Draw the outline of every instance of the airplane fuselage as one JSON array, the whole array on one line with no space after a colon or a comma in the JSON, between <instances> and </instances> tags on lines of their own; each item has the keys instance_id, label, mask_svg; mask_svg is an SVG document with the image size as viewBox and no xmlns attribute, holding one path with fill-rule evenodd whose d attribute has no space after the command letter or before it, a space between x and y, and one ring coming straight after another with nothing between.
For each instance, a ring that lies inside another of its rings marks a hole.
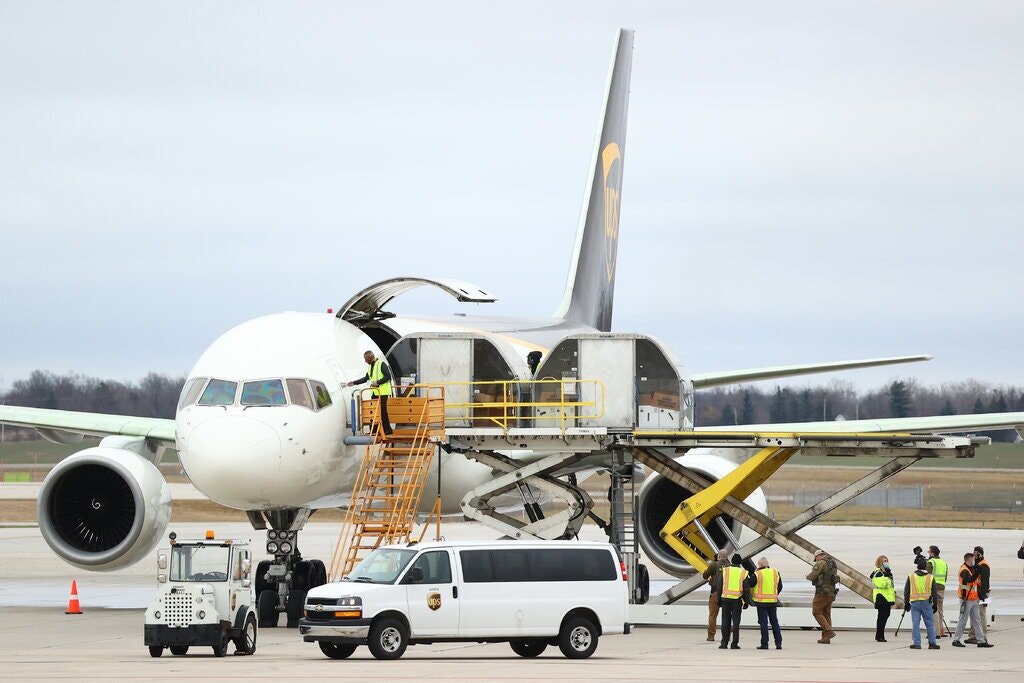
<instances>
[{"instance_id":1,"label":"airplane fuselage","mask_svg":"<svg viewBox=\"0 0 1024 683\"><path fill-rule=\"evenodd\" d=\"M368 349L383 359L385 351L359 328L328 313L283 313L258 318L234 327L212 343L190 372L176 415L176 442L182 467L197 489L215 501L229 507L247 510L336 507L348 501L365 446L345 444L345 437L352 434L352 397L360 388L346 388L346 384L367 374L363 354ZM443 495L448 511L456 511L462 494L490 475L490 470L457 454L442 457L442 487L452 495ZM514 319L485 319L480 327L501 327L494 333L523 354L547 347L520 337L548 338L591 328L558 324L522 325L534 330L516 330ZM484 332L471 321L454 315L451 320L397 317L388 319L388 327L401 336L414 332ZM325 388L329 401L319 396L317 386Z\"/></svg>"}]
</instances>

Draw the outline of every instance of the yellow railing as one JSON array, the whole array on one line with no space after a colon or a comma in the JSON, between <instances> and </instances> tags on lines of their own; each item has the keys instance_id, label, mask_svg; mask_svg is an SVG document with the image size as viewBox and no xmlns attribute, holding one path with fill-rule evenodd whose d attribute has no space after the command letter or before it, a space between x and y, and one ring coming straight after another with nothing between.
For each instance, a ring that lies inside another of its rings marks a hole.
<instances>
[{"instance_id":1,"label":"yellow railing","mask_svg":"<svg viewBox=\"0 0 1024 683\"><path fill-rule=\"evenodd\" d=\"M549 378L534 380L506 380L440 383L431 386L443 386L445 393L445 414L448 422L467 421L475 427L498 427L505 431L513 427L544 427L556 423L562 431L583 420L599 419L604 416L605 390L603 382L596 380L558 379ZM581 400L581 396L586 396L588 400Z\"/></svg>"}]
</instances>

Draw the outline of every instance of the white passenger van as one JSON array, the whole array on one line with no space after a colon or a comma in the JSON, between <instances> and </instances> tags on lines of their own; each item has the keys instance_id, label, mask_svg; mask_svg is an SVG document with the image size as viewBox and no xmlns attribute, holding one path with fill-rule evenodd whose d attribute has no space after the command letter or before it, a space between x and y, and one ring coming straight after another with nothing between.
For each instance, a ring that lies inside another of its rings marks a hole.
<instances>
[{"instance_id":1,"label":"white passenger van","mask_svg":"<svg viewBox=\"0 0 1024 683\"><path fill-rule=\"evenodd\" d=\"M630 632L626 620L628 596L627 574L615 548L609 544L572 541L469 541L383 547L372 552L341 581L309 589L299 629L305 642L317 642L324 655L336 659L348 658L363 643L377 659L398 659L409 645L452 641L509 642L515 654L533 658L555 643L567 658L587 658L596 650L600 635Z\"/></svg>"}]
</instances>

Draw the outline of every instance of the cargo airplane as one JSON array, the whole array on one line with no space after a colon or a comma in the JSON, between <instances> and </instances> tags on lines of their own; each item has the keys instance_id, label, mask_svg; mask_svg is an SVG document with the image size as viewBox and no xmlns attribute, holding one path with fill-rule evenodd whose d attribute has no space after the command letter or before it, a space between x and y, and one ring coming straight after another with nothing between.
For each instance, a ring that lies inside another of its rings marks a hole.
<instances>
[{"instance_id":1,"label":"cargo airplane","mask_svg":"<svg viewBox=\"0 0 1024 683\"><path fill-rule=\"evenodd\" d=\"M449 317L395 315L383 309L393 298L416 286L436 286L461 301L490 302L495 298L481 288L458 280L399 277L374 284L358 292L334 314L288 312L257 318L226 331L203 352L189 374L173 420L5 406L0 407L0 422L36 429L44 438L66 444L97 436L101 441L61 461L46 477L37 500L40 534L57 555L76 567L104 572L125 567L150 554L166 530L171 510L170 489L156 466L164 449L176 448L184 472L199 491L221 505L245 511L256 529L266 529L275 555L256 571L262 625L276 625L280 611L297 618L306 591L327 578L323 562L297 555L297 535L313 511L341 506L348 501L363 449L351 437L350 380L366 374L362 354L367 348L383 359L407 334L469 332L512 348L521 360L531 351L547 352L567 335L611 331L633 33L624 29L617 32L603 103L602 120L594 148L562 302L553 315L531 319L457 315ZM1013 427L1024 423L1024 412L770 426L774 430L875 432L879 431L950 432ZM685 380L687 391L736 383L922 360L925 355L693 374ZM455 513L464 494L493 476L492 470L456 452L441 456L445 509ZM715 481L733 469L736 462L715 452L690 452L684 465ZM673 509L688 493L655 474L646 479L639 498L657 499L661 509ZM652 561L670 572L679 573L679 558L666 548L646 548ZM747 502L764 510L764 495L757 490ZM765 425L740 425L738 429L755 430ZM529 378L524 364L516 373ZM641 517L638 526L656 524Z\"/></svg>"}]
</instances>

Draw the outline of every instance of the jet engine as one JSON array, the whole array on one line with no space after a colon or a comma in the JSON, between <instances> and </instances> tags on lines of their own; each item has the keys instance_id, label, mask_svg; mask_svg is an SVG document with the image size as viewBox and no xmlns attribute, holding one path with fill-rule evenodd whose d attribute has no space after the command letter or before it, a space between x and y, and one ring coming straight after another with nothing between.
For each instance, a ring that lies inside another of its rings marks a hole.
<instances>
[{"instance_id":1,"label":"jet engine","mask_svg":"<svg viewBox=\"0 0 1024 683\"><path fill-rule=\"evenodd\" d=\"M683 488L657 473L652 473L645 480L638 494L638 503L635 519L639 542L650 561L669 574L681 578L694 574L694 568L660 538L660 532L680 503L694 493ZM738 449L693 450L675 461L712 481L717 481L737 467L738 459L744 452ZM743 543L753 539L753 534L727 515L720 516L736 539ZM733 549L732 544L716 520L705 526L718 547ZM767 510L766 496L759 487L744 502L762 512Z\"/></svg>"},{"instance_id":2,"label":"jet engine","mask_svg":"<svg viewBox=\"0 0 1024 683\"><path fill-rule=\"evenodd\" d=\"M101 446L81 451L67 458L54 467L43 482L38 499L38 522L43 538L57 555L76 567L96 571L110 571L133 564L154 549L166 529L170 515L170 492L167 483L155 465L132 451Z\"/></svg>"}]
</instances>

